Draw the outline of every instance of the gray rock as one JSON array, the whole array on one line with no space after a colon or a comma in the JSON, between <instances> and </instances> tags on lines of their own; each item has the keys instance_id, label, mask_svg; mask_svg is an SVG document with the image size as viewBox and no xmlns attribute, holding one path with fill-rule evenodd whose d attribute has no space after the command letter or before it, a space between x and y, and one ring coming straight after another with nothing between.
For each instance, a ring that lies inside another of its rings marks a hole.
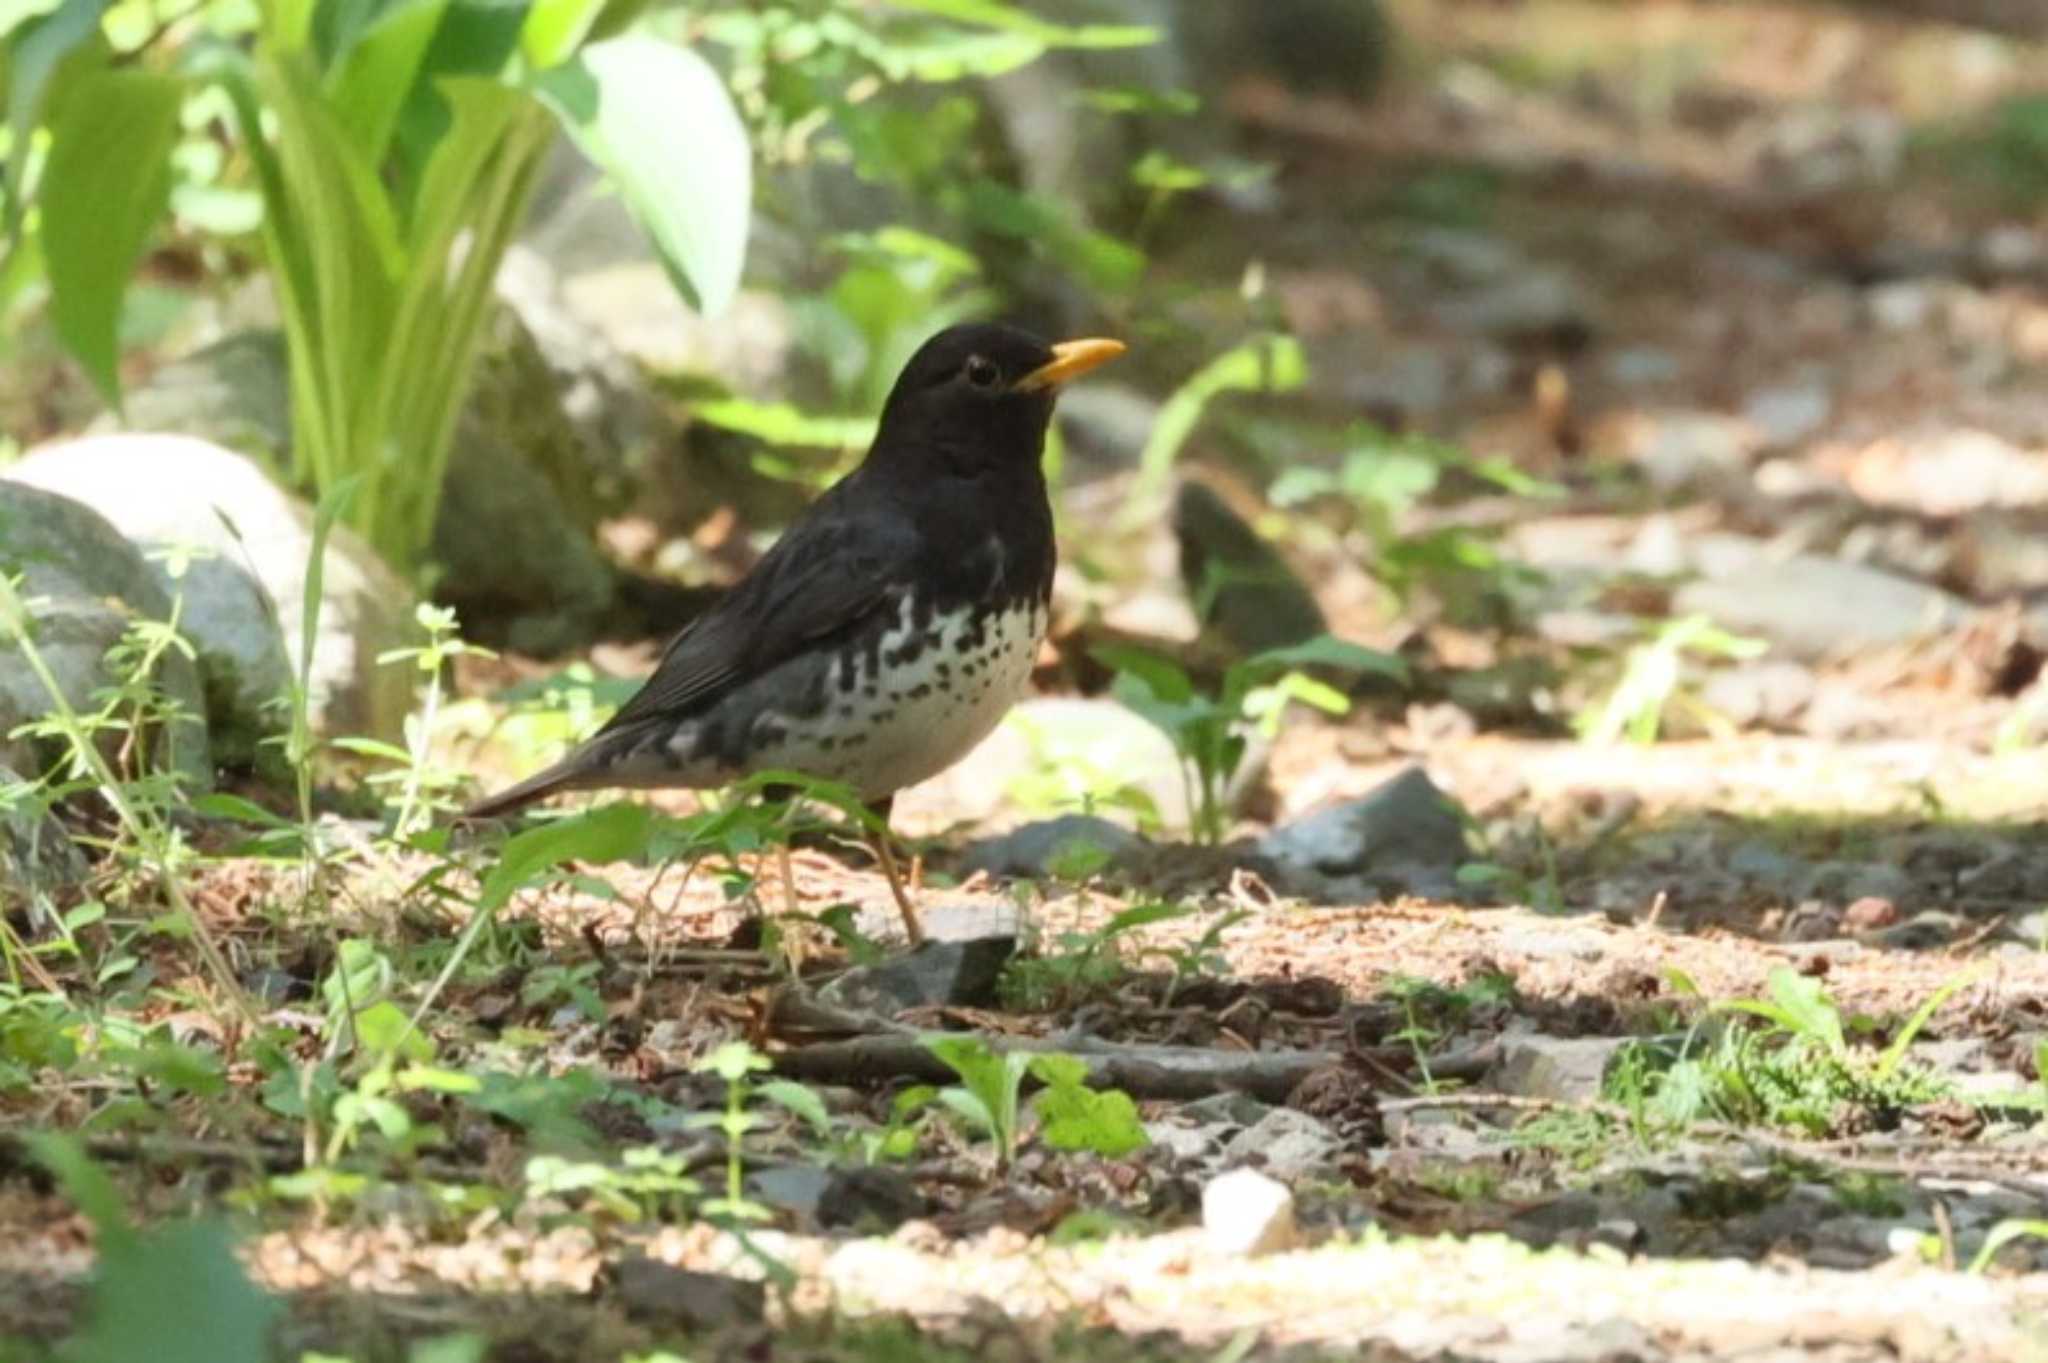
<instances>
[{"instance_id":1,"label":"gray rock","mask_svg":"<svg viewBox=\"0 0 2048 1363\"><path fill-rule=\"evenodd\" d=\"M86 858L55 818L50 814L37 793L31 793L19 773L0 765L0 909L13 909L13 894L23 892L34 898L82 882L90 869ZM6 799L9 789L21 792L14 800Z\"/></svg>"},{"instance_id":2,"label":"gray rock","mask_svg":"<svg viewBox=\"0 0 2048 1363\"><path fill-rule=\"evenodd\" d=\"M1652 411L1628 446L1627 454L1654 487L1667 491L1697 485L1724 482L1743 476L1757 447L1757 432L1745 422L1719 413L1681 410Z\"/></svg>"},{"instance_id":3,"label":"gray rock","mask_svg":"<svg viewBox=\"0 0 2048 1363\"><path fill-rule=\"evenodd\" d=\"M1816 694L1816 679L1808 667L1786 660L1762 660L1717 671L1705 679L1700 689L1700 701L1738 728L1761 728L1790 733Z\"/></svg>"},{"instance_id":4,"label":"gray rock","mask_svg":"<svg viewBox=\"0 0 2048 1363\"><path fill-rule=\"evenodd\" d=\"M1601 1221L1604 1205L1597 1194L1575 1188L1516 1214L1511 1223L1514 1228L1540 1246L1547 1245L1572 1232L1589 1230Z\"/></svg>"},{"instance_id":5,"label":"gray rock","mask_svg":"<svg viewBox=\"0 0 2048 1363\"><path fill-rule=\"evenodd\" d=\"M1122 827L1095 815L1071 814L1027 824L999 836L976 840L963 851L963 869L970 873L980 871L999 877L1042 879L1073 873L1075 867L1099 861L1103 866L1113 865L1119 856L1146 845L1144 839Z\"/></svg>"},{"instance_id":6,"label":"gray rock","mask_svg":"<svg viewBox=\"0 0 2048 1363\"><path fill-rule=\"evenodd\" d=\"M928 940L914 950L874 966L856 967L838 978L823 992L827 998L846 1006L888 1014L907 1009L936 1006L977 1007L994 1004L999 976L1017 947L1015 935L955 941Z\"/></svg>"},{"instance_id":7,"label":"gray rock","mask_svg":"<svg viewBox=\"0 0 2048 1363\"><path fill-rule=\"evenodd\" d=\"M143 545L198 546L224 562L250 569L282 620L298 621L310 557L312 513L300 500L276 486L253 462L207 441L172 435L110 433L42 447L5 470L4 479L87 501L131 541ZM378 665L377 656L414 639L409 590L357 535L339 526L329 538L322 578L318 630L310 678L315 720L323 731L396 739L412 703L413 668ZM253 613L251 597L247 593L218 600L221 616L239 622L200 645L212 654L248 660L235 693L253 695L268 664L259 661L274 642L275 620L235 616L236 602Z\"/></svg>"},{"instance_id":8,"label":"gray rock","mask_svg":"<svg viewBox=\"0 0 2048 1363\"><path fill-rule=\"evenodd\" d=\"M1253 1127L1276 1109L1243 1092L1233 1090L1214 1094L1179 1106L1178 1115L1197 1122L1223 1124L1235 1129Z\"/></svg>"},{"instance_id":9,"label":"gray rock","mask_svg":"<svg viewBox=\"0 0 2048 1363\"><path fill-rule=\"evenodd\" d=\"M906 1221L924 1215L930 1207L927 1199L910 1175L897 1168L879 1165L835 1168L821 1196L817 1212L818 1224L827 1228L839 1227L871 1232L891 1230Z\"/></svg>"},{"instance_id":10,"label":"gray rock","mask_svg":"<svg viewBox=\"0 0 2048 1363\"><path fill-rule=\"evenodd\" d=\"M34 647L67 702L78 711L96 709L95 692L114 682L104 657L136 620L170 620L172 604L149 565L109 520L91 507L57 492L0 480L0 571L17 574L34 624ZM204 700L197 671L183 653L173 648L161 656L153 683L183 718L167 727L152 750L154 759L201 790L211 782ZM17 726L51 712L51 694L17 642L0 635L0 759L19 770L42 772L60 748L54 740L34 745L4 738Z\"/></svg>"},{"instance_id":11,"label":"gray rock","mask_svg":"<svg viewBox=\"0 0 2048 1363\"><path fill-rule=\"evenodd\" d=\"M831 1181L832 1171L824 1166L805 1164L779 1164L753 1170L746 1175L745 1184L748 1195L766 1206L789 1213L800 1223L814 1224L825 1192Z\"/></svg>"},{"instance_id":12,"label":"gray rock","mask_svg":"<svg viewBox=\"0 0 2048 1363\"><path fill-rule=\"evenodd\" d=\"M635 1252L621 1259L611 1270L619 1299L630 1318L662 1328L690 1332L708 1332L761 1321L765 1313L766 1292L764 1283L683 1269Z\"/></svg>"},{"instance_id":13,"label":"gray rock","mask_svg":"<svg viewBox=\"0 0 2048 1363\"><path fill-rule=\"evenodd\" d=\"M789 1213L803 1226L824 1228L845 1227L884 1232L927 1211L927 1201L907 1173L885 1165L830 1167L808 1164L782 1164L756 1170L747 1176L748 1194L764 1204Z\"/></svg>"},{"instance_id":14,"label":"gray rock","mask_svg":"<svg viewBox=\"0 0 2048 1363\"><path fill-rule=\"evenodd\" d=\"M1592 309L1590 300L1571 274L1560 268L1532 265L1499 282L1445 299L1435 306L1436 317L1454 328L1505 340L1534 339L1584 333L1592 328Z\"/></svg>"},{"instance_id":15,"label":"gray rock","mask_svg":"<svg viewBox=\"0 0 2048 1363\"><path fill-rule=\"evenodd\" d=\"M1309 1115L1287 1107L1270 1110L1254 1125L1238 1133L1225 1147L1222 1158L1228 1164L1254 1163L1274 1177L1290 1183L1325 1175L1333 1161L1344 1151L1343 1142L1328 1125Z\"/></svg>"},{"instance_id":16,"label":"gray rock","mask_svg":"<svg viewBox=\"0 0 2048 1363\"><path fill-rule=\"evenodd\" d=\"M1681 363L1672 352L1661 347L1646 345L1622 347L1608 354L1602 362L1602 367L1610 381L1621 387L1642 387L1668 382L1678 377Z\"/></svg>"},{"instance_id":17,"label":"gray rock","mask_svg":"<svg viewBox=\"0 0 2048 1363\"><path fill-rule=\"evenodd\" d=\"M1148 1142L1147 1151L1154 1158L1176 1163L1208 1164L1221 1154L1228 1140L1239 1129L1235 1123L1210 1122L1191 1125L1177 1121L1158 1121L1144 1124Z\"/></svg>"},{"instance_id":18,"label":"gray rock","mask_svg":"<svg viewBox=\"0 0 2048 1363\"><path fill-rule=\"evenodd\" d=\"M447 586L442 597L466 614L515 621L509 642L542 650L573 639L611 599L614 577L592 540L610 486L612 503L623 500L618 454L600 451L592 426L611 436L612 426L596 421L577 423L565 412L574 380L560 378L517 311L508 306L493 314L454 439L429 552ZM290 449L288 361L281 333L259 330L236 333L166 365L125 399L130 429L173 431L284 461ZM629 406L625 396L607 384L602 397L615 406Z\"/></svg>"},{"instance_id":19,"label":"gray rock","mask_svg":"<svg viewBox=\"0 0 2048 1363\"><path fill-rule=\"evenodd\" d=\"M1287 1185L1253 1169L1236 1169L1212 1179L1203 1189L1202 1204L1204 1234L1212 1246L1224 1254L1248 1256L1291 1250L1298 1242L1293 1196Z\"/></svg>"},{"instance_id":20,"label":"gray rock","mask_svg":"<svg viewBox=\"0 0 2048 1363\"><path fill-rule=\"evenodd\" d=\"M1895 903L1913 898L1918 890L1914 878L1902 868L1888 863L1829 861L1810 866L1790 897L1819 899L1834 904L1845 905L1866 897L1890 900Z\"/></svg>"},{"instance_id":21,"label":"gray rock","mask_svg":"<svg viewBox=\"0 0 2048 1363\"><path fill-rule=\"evenodd\" d=\"M1744 405L1744 416L1761 434L1769 445L1788 448L1816 433L1825 426L1833 411L1833 397L1821 383L1793 383L1761 389L1751 394Z\"/></svg>"},{"instance_id":22,"label":"gray rock","mask_svg":"<svg viewBox=\"0 0 2048 1363\"><path fill-rule=\"evenodd\" d=\"M1506 1094L1571 1102L1597 1100L1601 1096L1606 1068L1628 1041L1618 1038L1592 1037L1566 1038L1536 1035L1525 1035L1502 1039L1500 1054L1487 1076L1485 1086Z\"/></svg>"},{"instance_id":23,"label":"gray rock","mask_svg":"<svg viewBox=\"0 0 2048 1363\"><path fill-rule=\"evenodd\" d=\"M1763 637L1782 653L1809 661L1858 650L1893 645L1953 628L1968 615L1967 603L1940 589L1861 564L1804 554L1741 568L1725 576L1689 582L1674 595L1673 615L1704 614L1734 633Z\"/></svg>"},{"instance_id":24,"label":"gray rock","mask_svg":"<svg viewBox=\"0 0 2048 1363\"><path fill-rule=\"evenodd\" d=\"M1455 801L1438 788L1421 768L1411 768L1360 799L1319 811L1269 832L1257 845L1257 853L1272 862L1286 892L1308 895L1357 890L1359 881L1395 887L1395 891L1442 897L1455 891L1455 869L1468 858L1464 819Z\"/></svg>"}]
</instances>

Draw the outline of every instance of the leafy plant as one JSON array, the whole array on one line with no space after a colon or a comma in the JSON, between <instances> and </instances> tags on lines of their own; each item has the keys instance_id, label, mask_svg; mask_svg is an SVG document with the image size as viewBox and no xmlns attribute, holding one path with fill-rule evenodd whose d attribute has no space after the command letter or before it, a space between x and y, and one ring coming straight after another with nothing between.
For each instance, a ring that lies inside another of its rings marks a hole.
<instances>
[{"instance_id":1,"label":"leafy plant","mask_svg":"<svg viewBox=\"0 0 2048 1363\"><path fill-rule=\"evenodd\" d=\"M395 763L395 770L374 773L367 779L372 787L397 787L391 837L402 841L430 825L438 813L449 813L460 806L449 796L468 779L464 773L434 767L430 748L443 701L444 670L456 656L495 657L491 651L468 643L460 639L454 610L424 601L416 607L415 618L426 638L421 645L386 651L377 658L379 665L411 662L425 679L419 708L407 716L404 726L406 745L402 748L374 739L348 737L335 740L335 747Z\"/></svg>"},{"instance_id":2,"label":"leafy plant","mask_svg":"<svg viewBox=\"0 0 2048 1363\"><path fill-rule=\"evenodd\" d=\"M980 1038L957 1036L927 1037L925 1047L962 1078L963 1087L941 1089L937 1099L995 1143L998 1169L1009 1169L1022 1137L1021 1089L1027 1074L1045 1086L1031 1105L1040 1122L1040 1137L1054 1149L1087 1150L1116 1158L1148 1143L1131 1097L1117 1090L1092 1090L1086 1086L1087 1065L1077 1058L1057 1053L995 1052Z\"/></svg>"},{"instance_id":3,"label":"leafy plant","mask_svg":"<svg viewBox=\"0 0 2048 1363\"><path fill-rule=\"evenodd\" d=\"M1659 625L1648 642L1631 650L1623 664L1620 678L1605 700L1579 714L1573 725L1584 742L1607 745L1624 736L1637 744L1654 744L1670 710L1684 710L1711 729L1726 723L1685 691L1683 684L1685 663L1689 657L1744 659L1759 657L1768 649L1764 641L1727 633L1705 616L1692 615Z\"/></svg>"},{"instance_id":4,"label":"leafy plant","mask_svg":"<svg viewBox=\"0 0 2048 1363\"><path fill-rule=\"evenodd\" d=\"M1096 657L1117 672L1111 694L1169 736L1180 756L1195 838L1206 843L1221 842L1225 829L1225 790L1242 762L1247 744L1245 726L1254 720L1272 733L1289 701L1301 701L1333 714L1346 713L1350 704L1343 693L1310 675L1308 668L1355 674L1372 673L1403 681L1407 674L1400 658L1324 635L1304 643L1258 654L1228 667L1216 695L1201 694L1182 666L1158 654L1126 645L1097 648Z\"/></svg>"},{"instance_id":5,"label":"leafy plant","mask_svg":"<svg viewBox=\"0 0 2048 1363\"><path fill-rule=\"evenodd\" d=\"M1647 1121L1682 1127L1706 1115L1733 1122L1795 1127L1818 1136L1832 1131L1848 1109L1880 1114L1942 1096L1949 1085L1909 1059L1910 1046L1937 1008L1973 977L1963 971L1932 992L1877 1054L1850 1042L1850 1025L1820 982L1780 966L1768 976L1766 997L1712 1003L1709 1013L1757 1018L1763 1027L1728 1027L1701 1054L1693 1055L1690 1037L1676 1059L1644 1085L1647 1099L1639 1105Z\"/></svg>"},{"instance_id":6,"label":"leafy plant","mask_svg":"<svg viewBox=\"0 0 2048 1363\"><path fill-rule=\"evenodd\" d=\"M1401 604L1410 602L1421 587L1431 587L1456 619L1469 618L1491 593L1533 573L1503 560L1486 530L1454 524L1423 530L1409 529L1409 515L1454 475L1468 484L1525 498L1551 498L1561 493L1555 485L1533 478L1502 458L1478 459L1459 446L1426 435L1391 432L1371 423L1354 423L1346 432L1335 466L1304 463L1288 467L1269 485L1268 496L1275 508L1290 509L1331 502L1346 512L1346 524L1362 533L1369 546L1374 574Z\"/></svg>"},{"instance_id":7,"label":"leafy plant","mask_svg":"<svg viewBox=\"0 0 2048 1363\"><path fill-rule=\"evenodd\" d=\"M710 311L721 307L737 283L751 194L747 140L717 75L685 47L620 32L640 8L636 0L528 0L480 8L442 0L353 4L340 0L260 0L246 48L218 29L170 51L118 50L103 21L108 0L62 0L51 13L19 12L7 34L15 151L25 153L31 128L42 127L49 146L36 171L20 153L9 168L18 254L30 199L59 333L111 402L119 399L117 331L128 279L169 199L169 160L182 104L214 88L225 92L263 209L260 232L289 342L293 480L324 493L352 475L362 480L348 518L376 548L401 568L416 568L433 524L457 412L475 358L498 264L522 218L558 124L612 177L687 298ZM685 156L669 134L675 126L693 130ZM202 16L220 23L228 6Z\"/></svg>"},{"instance_id":8,"label":"leafy plant","mask_svg":"<svg viewBox=\"0 0 2048 1363\"><path fill-rule=\"evenodd\" d=\"M773 1213L744 1195L743 1141L746 1135L761 1124L761 1119L749 1109L751 1075L771 1068L770 1060L744 1041L731 1041L721 1045L694 1065L695 1070L716 1074L725 1081L727 1102L723 1112L697 1114L688 1121L692 1127L714 1127L724 1134L727 1144L725 1195L704 1203L706 1213L742 1220L767 1220ZM813 1105L816 1097L802 1090Z\"/></svg>"},{"instance_id":9,"label":"leafy plant","mask_svg":"<svg viewBox=\"0 0 2048 1363\"><path fill-rule=\"evenodd\" d=\"M1096 930L1060 933L1055 950L1039 952L1013 960L1003 973L1002 992L1011 1005L1028 1010L1050 1010L1064 1007L1113 986L1130 967L1121 946L1129 935L1146 926L1186 918L1199 911L1191 904L1152 900L1123 909ZM1162 958L1171 973L1165 996L1168 1003L1187 980L1224 969L1220 954L1221 935L1250 915L1245 910L1225 912L1194 942L1178 946L1160 946L1141 949L1136 959Z\"/></svg>"},{"instance_id":10,"label":"leafy plant","mask_svg":"<svg viewBox=\"0 0 2048 1363\"><path fill-rule=\"evenodd\" d=\"M100 744L111 731L147 745L148 725L154 721L183 722L155 690L155 668L164 651L183 643L176 636L176 609L169 622L140 622L109 654L109 665L119 680L102 692L98 709L83 713L71 704L35 640L35 619L15 577L0 569L0 640L15 648L51 702L49 712L16 732L54 740L62 746L64 768L76 790L89 791L109 807L137 860L171 908L173 930L190 936L217 987L249 1024L254 1022L235 972L203 919L196 913L184 887L184 874L192 859L192 851L172 818L177 778L152 773L131 779L118 774Z\"/></svg>"},{"instance_id":11,"label":"leafy plant","mask_svg":"<svg viewBox=\"0 0 2048 1363\"><path fill-rule=\"evenodd\" d=\"M526 1191L531 1195L564 1197L581 1195L621 1220L630 1222L677 1217L702 1192L699 1184L687 1174L685 1156L648 1145L623 1149L616 1165L602 1161L547 1154L537 1155L528 1160L525 1170Z\"/></svg>"}]
</instances>

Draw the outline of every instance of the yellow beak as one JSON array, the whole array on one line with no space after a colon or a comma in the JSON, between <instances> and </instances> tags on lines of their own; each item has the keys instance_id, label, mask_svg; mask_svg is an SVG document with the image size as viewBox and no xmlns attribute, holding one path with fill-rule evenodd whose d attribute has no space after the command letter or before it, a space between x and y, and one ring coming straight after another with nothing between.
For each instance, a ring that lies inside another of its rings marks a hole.
<instances>
[{"instance_id":1,"label":"yellow beak","mask_svg":"<svg viewBox=\"0 0 2048 1363\"><path fill-rule=\"evenodd\" d=\"M1111 339L1094 338L1063 342L1052 347L1053 360L1028 374L1014 384L1013 391L1029 393L1057 387L1123 354L1127 348L1122 342Z\"/></svg>"}]
</instances>

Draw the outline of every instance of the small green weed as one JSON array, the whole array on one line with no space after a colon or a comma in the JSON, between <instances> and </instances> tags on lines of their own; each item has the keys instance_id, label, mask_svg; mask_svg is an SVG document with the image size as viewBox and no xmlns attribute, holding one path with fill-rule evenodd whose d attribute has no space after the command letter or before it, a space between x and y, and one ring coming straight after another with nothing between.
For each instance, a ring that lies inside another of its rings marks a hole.
<instances>
[{"instance_id":1,"label":"small green weed","mask_svg":"<svg viewBox=\"0 0 2048 1363\"><path fill-rule=\"evenodd\" d=\"M1126 978L1136 962L1157 958L1172 972L1166 991L1166 1003L1192 978L1221 971L1227 966L1220 953L1221 934L1250 915L1241 909L1224 914L1194 942L1176 947L1149 947L1127 956L1124 943L1131 934L1147 926L1184 919L1198 913L1196 906L1168 901L1149 901L1122 910L1097 930L1059 934L1055 950L1015 958L1004 972L1000 989L1007 1005L1027 1011L1052 1011L1110 990Z\"/></svg>"},{"instance_id":2,"label":"small green weed","mask_svg":"<svg viewBox=\"0 0 2048 1363\"><path fill-rule=\"evenodd\" d=\"M1758 1020L1760 1026L1728 1026L1697 1055L1690 1036L1668 1068L1656 1069L1645 1053L1623 1098L1640 1115L1645 1132L1660 1126L1683 1128L1706 1117L1736 1124L1795 1128L1813 1136L1827 1135L1859 1113L1881 1121L1901 1109L1946 1095L1948 1083L1908 1058L1909 1046L1941 1003L1970 981L1970 972L1953 977L1930 995L1879 1053L1849 1043L1850 1026L1820 982L1779 966L1769 975L1766 998L1730 1000L1710 1005L1709 1014L1746 1016ZM1697 994L1689 979L1676 976L1680 989Z\"/></svg>"},{"instance_id":3,"label":"small green weed","mask_svg":"<svg viewBox=\"0 0 2048 1363\"><path fill-rule=\"evenodd\" d=\"M1636 744L1654 744L1673 711L1684 713L1712 732L1726 729L1726 722L1691 695L1684 685L1686 661L1696 658L1740 660L1758 658L1768 649L1765 641L1731 634L1699 614L1662 623L1647 642L1631 650L1622 664L1620 676L1603 701L1583 711L1574 721L1574 728L1584 742L1605 745L1624 737Z\"/></svg>"},{"instance_id":4,"label":"small green weed","mask_svg":"<svg viewBox=\"0 0 2048 1363\"><path fill-rule=\"evenodd\" d=\"M1242 762L1247 746L1246 728L1254 723L1270 735L1290 702L1302 701L1335 716L1348 712L1350 702L1342 692L1309 674L1315 668L1355 675L1369 673L1405 682L1406 665L1397 657L1325 635L1291 647L1264 652L1227 668L1217 695L1202 694L1178 663L1146 650L1120 645L1096 649L1096 657L1116 672L1112 695L1170 737L1181 758L1194 837L1205 844L1220 843L1227 828L1226 788Z\"/></svg>"},{"instance_id":5,"label":"small green weed","mask_svg":"<svg viewBox=\"0 0 2048 1363\"><path fill-rule=\"evenodd\" d=\"M1085 1150L1116 1158L1144 1147L1148 1142L1131 1097L1117 1089L1097 1090L1087 1087L1088 1065L1078 1058L1057 1053L995 1052L977 1037L937 1036L925 1040L926 1048L960 1076L964 1086L939 1090L938 1100L995 1143L997 1168L1009 1169L1023 1136L1021 1094L1027 1074L1044 1086L1031 1105L1039 1120L1038 1137L1053 1150Z\"/></svg>"}]
</instances>

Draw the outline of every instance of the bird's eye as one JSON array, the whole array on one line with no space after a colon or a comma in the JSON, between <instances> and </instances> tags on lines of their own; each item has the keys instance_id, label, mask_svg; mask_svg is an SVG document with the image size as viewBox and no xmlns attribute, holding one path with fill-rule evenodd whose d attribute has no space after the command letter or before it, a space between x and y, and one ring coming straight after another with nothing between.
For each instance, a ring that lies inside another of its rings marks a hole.
<instances>
[{"instance_id":1,"label":"bird's eye","mask_svg":"<svg viewBox=\"0 0 2048 1363\"><path fill-rule=\"evenodd\" d=\"M992 388L1000 377L998 368L995 363L982 356L973 356L967 361L965 372L969 382L978 388Z\"/></svg>"}]
</instances>

